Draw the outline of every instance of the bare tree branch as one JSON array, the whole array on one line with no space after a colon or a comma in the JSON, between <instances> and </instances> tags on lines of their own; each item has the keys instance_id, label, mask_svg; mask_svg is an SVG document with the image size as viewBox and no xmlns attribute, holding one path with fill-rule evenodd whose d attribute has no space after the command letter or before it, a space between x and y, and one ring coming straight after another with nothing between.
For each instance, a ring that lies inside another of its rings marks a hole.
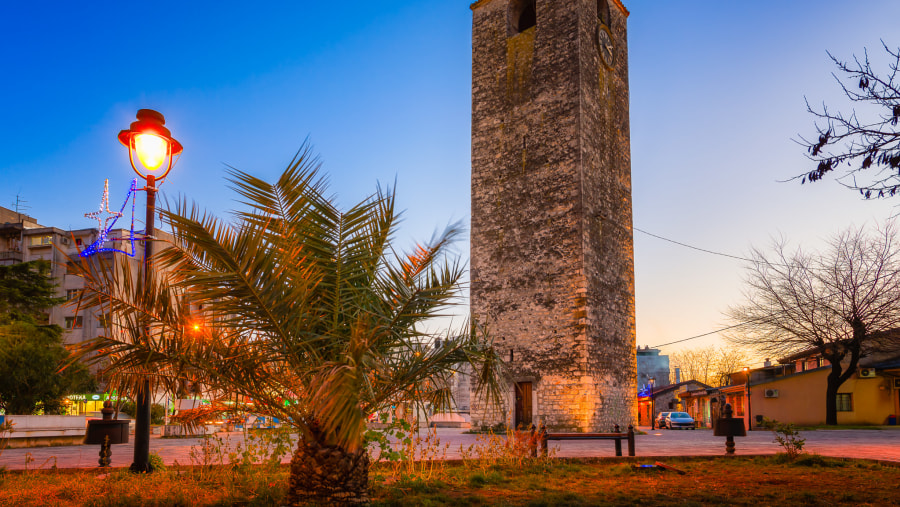
<instances>
[{"instance_id":1,"label":"bare tree branch","mask_svg":"<svg viewBox=\"0 0 900 507\"><path fill-rule=\"evenodd\" d=\"M900 97L900 49L893 50L882 41L883 48L889 58L886 72L880 73L873 68L866 50L862 61L854 55L852 63L845 62L828 53L839 72L832 75L853 107L848 114L831 111L825 104L816 109L807 102L807 110L813 117L818 139L814 140L799 135L798 142L807 148L810 159L817 163L817 169L792 177L802 183L818 181L845 163L848 167L846 172L836 180L842 184L859 191L865 199L895 196L900 189Z\"/></svg>"}]
</instances>

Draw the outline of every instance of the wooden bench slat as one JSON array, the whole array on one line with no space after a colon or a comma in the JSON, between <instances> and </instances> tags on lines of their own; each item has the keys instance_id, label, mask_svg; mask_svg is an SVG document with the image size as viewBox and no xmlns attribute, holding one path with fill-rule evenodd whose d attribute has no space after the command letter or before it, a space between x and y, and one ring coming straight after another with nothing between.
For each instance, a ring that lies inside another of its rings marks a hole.
<instances>
[{"instance_id":1,"label":"wooden bench slat","mask_svg":"<svg viewBox=\"0 0 900 507\"><path fill-rule=\"evenodd\" d=\"M628 443L628 452L629 456L635 456L635 448L633 427L629 426L627 433L547 433L543 425L538 433L532 425L532 435L538 438L543 456L547 454L547 440L614 440L616 456L622 456L621 441L625 439ZM537 456L537 446L533 443L532 455ZM615 430L619 430L618 424L615 428Z\"/></svg>"},{"instance_id":2,"label":"wooden bench slat","mask_svg":"<svg viewBox=\"0 0 900 507\"><path fill-rule=\"evenodd\" d=\"M547 439L555 440L570 439L627 439L629 435L624 433L614 434L598 434L584 433L562 434L551 434L547 434Z\"/></svg>"}]
</instances>

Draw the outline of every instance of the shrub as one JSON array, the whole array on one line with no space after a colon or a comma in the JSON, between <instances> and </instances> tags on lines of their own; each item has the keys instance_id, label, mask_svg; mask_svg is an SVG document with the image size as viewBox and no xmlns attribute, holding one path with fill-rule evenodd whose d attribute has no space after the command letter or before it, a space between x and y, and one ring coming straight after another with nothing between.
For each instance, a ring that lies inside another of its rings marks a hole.
<instances>
[{"instance_id":1,"label":"shrub","mask_svg":"<svg viewBox=\"0 0 900 507\"><path fill-rule=\"evenodd\" d=\"M151 470L163 472L167 469L162 458L159 454L155 452L151 452L149 455L149 462Z\"/></svg>"},{"instance_id":2,"label":"shrub","mask_svg":"<svg viewBox=\"0 0 900 507\"><path fill-rule=\"evenodd\" d=\"M817 454L809 454L811 455L806 455L796 460L793 464L800 466L816 467L837 468L846 467L847 463L843 460L824 457Z\"/></svg>"},{"instance_id":3,"label":"shrub","mask_svg":"<svg viewBox=\"0 0 900 507\"><path fill-rule=\"evenodd\" d=\"M781 423L776 420L764 419L762 426L774 432L775 438L774 442L780 444L789 458L793 459L802 454L802 449L805 444L805 439L800 437L800 433L794 425Z\"/></svg>"}]
</instances>

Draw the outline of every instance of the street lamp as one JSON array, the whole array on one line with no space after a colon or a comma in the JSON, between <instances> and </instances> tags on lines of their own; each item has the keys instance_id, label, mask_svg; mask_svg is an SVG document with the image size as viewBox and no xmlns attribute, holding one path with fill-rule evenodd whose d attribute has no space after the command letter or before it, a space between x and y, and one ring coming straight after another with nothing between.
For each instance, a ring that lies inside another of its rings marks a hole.
<instances>
[{"instance_id":1,"label":"street lamp","mask_svg":"<svg viewBox=\"0 0 900 507\"><path fill-rule=\"evenodd\" d=\"M174 160L183 150L182 145L172 137L169 130L164 126L165 120L161 113L148 109L140 109L136 115L137 121L133 122L128 130L123 130L117 135L120 142L128 148L129 160L134 171L146 181L146 221L144 237L143 276L145 290L149 287L150 275L149 263L153 253L153 242L156 193L156 182L164 180L174 164ZM145 378L137 393L136 410L134 460L130 468L132 472L140 473L152 471L149 460L151 401L149 378ZM149 322L145 328L145 339L149 340L150 335Z\"/></svg>"},{"instance_id":2,"label":"street lamp","mask_svg":"<svg viewBox=\"0 0 900 507\"><path fill-rule=\"evenodd\" d=\"M745 387L746 391L747 403L747 429L748 431L752 430L752 421L751 406L750 393L751 395L750 386L750 367L743 367L743 372L745 373L746 381L746 385Z\"/></svg>"},{"instance_id":3,"label":"street lamp","mask_svg":"<svg viewBox=\"0 0 900 507\"><path fill-rule=\"evenodd\" d=\"M652 377L647 380L650 386L650 398L651 408L650 413L651 425L651 429L655 429L655 400L653 394L655 379L656 378Z\"/></svg>"}]
</instances>

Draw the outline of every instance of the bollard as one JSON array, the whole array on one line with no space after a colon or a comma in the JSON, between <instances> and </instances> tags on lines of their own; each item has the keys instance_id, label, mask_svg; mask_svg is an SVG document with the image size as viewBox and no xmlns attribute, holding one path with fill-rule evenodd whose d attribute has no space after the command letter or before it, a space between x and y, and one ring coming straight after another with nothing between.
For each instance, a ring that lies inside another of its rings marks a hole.
<instances>
[{"instance_id":1,"label":"bollard","mask_svg":"<svg viewBox=\"0 0 900 507\"><path fill-rule=\"evenodd\" d=\"M540 443L541 453L542 457L546 457L548 454L548 441L546 427L543 422L542 422L538 436Z\"/></svg>"},{"instance_id":2,"label":"bollard","mask_svg":"<svg viewBox=\"0 0 900 507\"><path fill-rule=\"evenodd\" d=\"M621 439L617 438L614 442L615 452L616 457L622 457L622 450ZM619 434L620 432L620 428L618 424L614 424L614 433Z\"/></svg>"},{"instance_id":3,"label":"bollard","mask_svg":"<svg viewBox=\"0 0 900 507\"><path fill-rule=\"evenodd\" d=\"M735 445L733 437L738 436L742 437L746 436L746 431L744 426L743 419L732 417L733 411L731 404L726 403L723 409L725 417L717 419L714 432L714 436L726 436L726 456L733 456L735 452Z\"/></svg>"},{"instance_id":4,"label":"bollard","mask_svg":"<svg viewBox=\"0 0 900 507\"><path fill-rule=\"evenodd\" d=\"M635 456L635 436L634 429L633 425L628 425L628 456Z\"/></svg>"},{"instance_id":5,"label":"bollard","mask_svg":"<svg viewBox=\"0 0 900 507\"><path fill-rule=\"evenodd\" d=\"M103 418L102 420L92 419L87 421L87 425L84 444L100 444L99 461L100 467L106 467L110 466L111 460L111 445L128 443L129 430L129 422L126 420L113 420L112 418L114 411L111 401L106 401L101 411Z\"/></svg>"},{"instance_id":6,"label":"bollard","mask_svg":"<svg viewBox=\"0 0 900 507\"><path fill-rule=\"evenodd\" d=\"M532 458L536 458L538 452L537 447L537 443L536 426L532 422L530 429L529 445L530 449L530 453Z\"/></svg>"}]
</instances>

